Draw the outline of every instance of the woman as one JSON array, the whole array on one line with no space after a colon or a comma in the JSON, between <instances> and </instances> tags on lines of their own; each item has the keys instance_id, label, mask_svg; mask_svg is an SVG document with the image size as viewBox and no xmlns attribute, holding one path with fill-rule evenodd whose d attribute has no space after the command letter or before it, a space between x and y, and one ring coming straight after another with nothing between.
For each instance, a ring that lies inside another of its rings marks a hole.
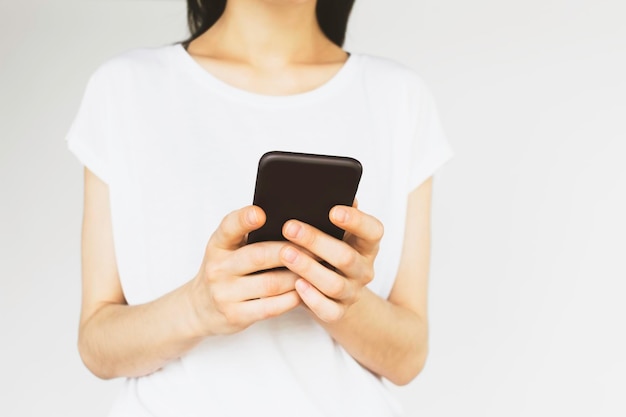
<instances>
[{"instance_id":1,"label":"woman","mask_svg":"<svg viewBox=\"0 0 626 417\"><path fill-rule=\"evenodd\" d=\"M153 48L136 48L105 61L90 77L80 108L67 136L68 146L85 166L85 199L82 238L83 289L78 351L87 367L100 378L128 378L110 416L241 416L250 414L280 416L383 416L401 414L382 383L383 377L396 384L407 384L423 369L427 351L427 301L432 173L452 156L428 90L411 69L387 59L344 51L341 46L353 1L316 0L262 0L188 1L191 37L185 42ZM365 167L354 207L336 206L329 214L332 222L348 232L341 242L303 223L289 221L282 228L287 241L245 244L247 233L260 227L266 219L262 209L250 205L259 156L270 150L352 156ZM320 265L319 258L334 266L333 270Z\"/></svg>"}]
</instances>

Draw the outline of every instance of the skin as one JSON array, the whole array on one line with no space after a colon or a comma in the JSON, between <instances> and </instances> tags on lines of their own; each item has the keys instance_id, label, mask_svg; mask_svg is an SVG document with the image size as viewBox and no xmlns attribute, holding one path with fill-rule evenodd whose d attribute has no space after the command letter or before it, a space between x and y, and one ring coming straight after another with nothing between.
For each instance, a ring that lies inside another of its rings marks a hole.
<instances>
[{"instance_id":1,"label":"skin","mask_svg":"<svg viewBox=\"0 0 626 417\"><path fill-rule=\"evenodd\" d=\"M348 232L342 242L298 221L288 221L282 230L288 242L265 242L245 245L246 234L262 226L266 217L259 207L247 206L227 214L208 241L198 273L182 286L146 304L128 306L124 297L115 260L107 185L85 167L85 191L82 239L82 301L78 345L81 358L92 373L103 379L146 375L159 369L170 361L181 356L207 337L238 332L258 321L278 316L304 303L314 319L364 367L398 385L407 384L423 370L428 348L427 291L430 251L430 215L432 177L409 194L403 249L399 268L390 296L385 301L365 287L374 278L373 266L384 231L382 223L357 207L337 206L329 213L331 221ZM323 36L314 18L314 0L229 0L224 14L212 28L190 44L189 52L202 66L232 85L262 94L295 94L321 85L345 63L346 53ZM288 269L249 275L257 271L279 267ZM326 260L335 270L321 266L317 259Z\"/></svg>"}]
</instances>

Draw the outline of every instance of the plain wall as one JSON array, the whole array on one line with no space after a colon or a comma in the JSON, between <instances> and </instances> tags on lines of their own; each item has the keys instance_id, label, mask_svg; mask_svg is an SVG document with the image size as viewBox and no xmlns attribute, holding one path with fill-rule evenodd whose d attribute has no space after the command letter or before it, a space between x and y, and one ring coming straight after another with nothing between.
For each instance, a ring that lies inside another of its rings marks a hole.
<instances>
[{"instance_id":1,"label":"plain wall","mask_svg":"<svg viewBox=\"0 0 626 417\"><path fill-rule=\"evenodd\" d=\"M434 176L433 237L430 296L431 350L425 370L408 386L394 389L412 416L626 416L626 220L626 80L626 4L621 0L434 1L398 0L357 0L345 49L391 57L415 68L433 90L455 157ZM185 1L4 1L0 1L0 403L1 416L105 416L121 381L100 381L83 367L76 348L80 295L80 226L82 211L82 168L66 148L64 137L77 110L89 75L103 60L132 47L166 44L186 37Z\"/></svg>"}]
</instances>

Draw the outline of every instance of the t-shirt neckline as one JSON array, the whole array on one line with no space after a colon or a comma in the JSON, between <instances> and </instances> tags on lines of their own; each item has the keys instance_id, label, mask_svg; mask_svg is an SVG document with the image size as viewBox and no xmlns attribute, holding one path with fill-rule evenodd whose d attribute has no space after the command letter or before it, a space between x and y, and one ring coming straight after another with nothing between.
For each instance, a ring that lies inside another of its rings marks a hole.
<instances>
[{"instance_id":1,"label":"t-shirt neckline","mask_svg":"<svg viewBox=\"0 0 626 417\"><path fill-rule=\"evenodd\" d=\"M357 65L358 55L349 51L349 56L340 69L328 80L314 89L300 93L285 95L269 95L257 93L239 88L226 82L212 74L195 61L180 42L171 46L178 59L176 61L195 79L208 87L213 91L233 99L254 105L269 106L289 106L310 103L330 96L348 84L351 78L351 74Z\"/></svg>"}]
</instances>

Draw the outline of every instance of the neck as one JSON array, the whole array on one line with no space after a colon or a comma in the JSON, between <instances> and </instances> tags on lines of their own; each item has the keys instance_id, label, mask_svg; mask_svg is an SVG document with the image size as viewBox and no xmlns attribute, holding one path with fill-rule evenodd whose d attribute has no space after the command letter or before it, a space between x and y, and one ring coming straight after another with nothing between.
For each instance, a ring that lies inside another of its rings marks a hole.
<instances>
[{"instance_id":1,"label":"neck","mask_svg":"<svg viewBox=\"0 0 626 417\"><path fill-rule=\"evenodd\" d=\"M211 55L248 63L260 67L278 67L296 63L307 63L319 60L321 56L330 51L336 55L339 48L327 39L319 27L315 13L315 0L228 0L223 14L213 26L203 35L206 49L212 51Z\"/></svg>"}]
</instances>

